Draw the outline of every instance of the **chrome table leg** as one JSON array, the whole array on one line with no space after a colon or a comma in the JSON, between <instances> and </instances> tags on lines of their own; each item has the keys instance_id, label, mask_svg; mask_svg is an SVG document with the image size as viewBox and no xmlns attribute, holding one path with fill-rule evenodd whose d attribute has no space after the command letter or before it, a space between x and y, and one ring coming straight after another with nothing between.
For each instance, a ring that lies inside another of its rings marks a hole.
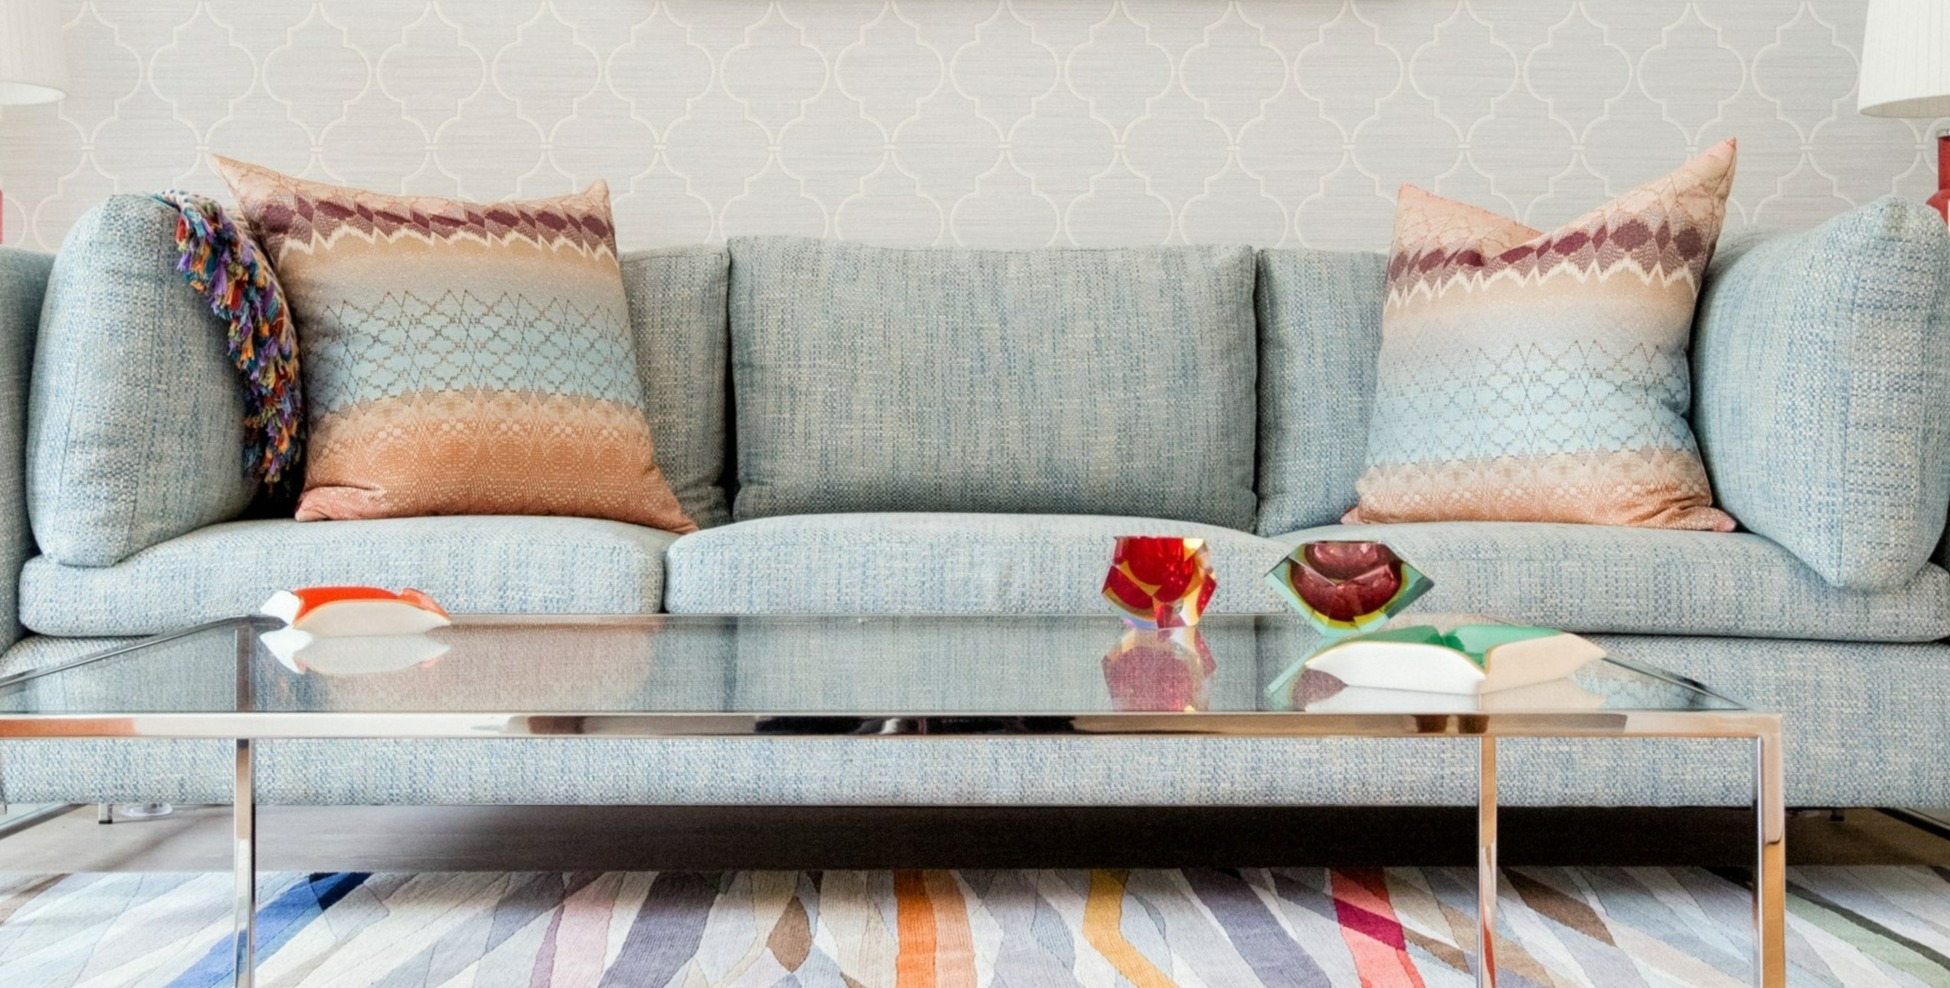
<instances>
[{"instance_id":1,"label":"chrome table leg","mask_svg":"<svg viewBox=\"0 0 1950 988\"><path fill-rule=\"evenodd\" d=\"M234 984L239 988L251 988L254 984L255 948L254 937L256 893L256 859L255 836L256 811L251 746L248 738L236 741L235 788L233 807L235 894Z\"/></svg>"},{"instance_id":2,"label":"chrome table leg","mask_svg":"<svg viewBox=\"0 0 1950 988\"><path fill-rule=\"evenodd\" d=\"M82 805L69 803L52 805L30 812L24 812L16 818L0 823L0 840L66 815Z\"/></svg>"},{"instance_id":3,"label":"chrome table leg","mask_svg":"<svg viewBox=\"0 0 1950 988\"><path fill-rule=\"evenodd\" d=\"M1478 813L1478 915L1476 981L1478 988L1494 988L1496 981L1496 967L1494 955L1494 936L1498 879L1497 844L1497 793L1496 738L1484 736L1479 739L1480 751Z\"/></svg>"},{"instance_id":4,"label":"chrome table leg","mask_svg":"<svg viewBox=\"0 0 1950 988\"><path fill-rule=\"evenodd\" d=\"M1756 738L1756 856L1753 890L1754 952L1753 960L1755 983L1762 988L1786 988L1785 934L1785 833L1784 778L1780 729L1777 721L1772 730Z\"/></svg>"}]
</instances>

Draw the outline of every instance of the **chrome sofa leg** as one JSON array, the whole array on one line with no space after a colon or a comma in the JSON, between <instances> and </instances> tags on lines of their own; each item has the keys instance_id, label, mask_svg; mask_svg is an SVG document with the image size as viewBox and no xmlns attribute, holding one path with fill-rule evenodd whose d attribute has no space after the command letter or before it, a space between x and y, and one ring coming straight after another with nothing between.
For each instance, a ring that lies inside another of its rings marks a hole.
<instances>
[{"instance_id":1,"label":"chrome sofa leg","mask_svg":"<svg viewBox=\"0 0 1950 988\"><path fill-rule=\"evenodd\" d=\"M130 803L120 805L119 818L125 820L151 819L171 815L175 805L167 803ZM117 804L102 803L97 805L97 823L105 825L115 823L118 819Z\"/></svg>"}]
</instances>

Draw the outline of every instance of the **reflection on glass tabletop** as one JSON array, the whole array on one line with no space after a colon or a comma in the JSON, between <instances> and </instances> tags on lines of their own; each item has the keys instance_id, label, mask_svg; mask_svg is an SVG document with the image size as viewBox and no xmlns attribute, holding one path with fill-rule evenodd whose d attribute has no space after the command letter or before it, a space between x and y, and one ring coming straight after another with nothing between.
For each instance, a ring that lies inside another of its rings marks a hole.
<instances>
[{"instance_id":1,"label":"reflection on glass tabletop","mask_svg":"<svg viewBox=\"0 0 1950 988\"><path fill-rule=\"evenodd\" d=\"M280 621L252 618L206 625L47 669L19 670L0 682L0 713L414 712L831 714L836 716L1047 715L1147 712L1398 714L1739 710L1741 706L1703 686L1615 652L1564 679L1477 696L1352 687L1303 663L1327 641L1299 617L1209 615L1194 630L1136 631L1113 616L731 617L657 615L620 617L459 617L453 626L418 636L322 638L296 649L276 635Z\"/></svg>"}]
</instances>

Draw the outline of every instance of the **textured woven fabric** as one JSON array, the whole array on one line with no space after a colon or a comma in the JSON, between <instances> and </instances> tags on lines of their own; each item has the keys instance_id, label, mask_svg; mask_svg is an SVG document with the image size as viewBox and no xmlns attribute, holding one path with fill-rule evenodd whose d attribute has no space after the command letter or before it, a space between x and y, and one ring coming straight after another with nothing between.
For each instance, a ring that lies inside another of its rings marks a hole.
<instances>
[{"instance_id":1,"label":"textured woven fabric","mask_svg":"<svg viewBox=\"0 0 1950 988\"><path fill-rule=\"evenodd\" d=\"M1736 242L1715 261L1702 296L1692 355L1699 394L1695 425L1719 501L1748 528L1785 545L1832 584L1862 590L1890 590L1908 583L1936 548L1950 503L1950 332L1950 239L1941 216L1922 203L1890 197L1852 211L1802 234Z\"/></svg>"},{"instance_id":2,"label":"textured woven fabric","mask_svg":"<svg viewBox=\"0 0 1950 988\"><path fill-rule=\"evenodd\" d=\"M1539 521L1732 530L1733 519L1711 506L1711 488L1686 419L1689 403L1688 337L1700 280L1717 240L1733 175L1734 144L1728 140L1665 178L1634 190L1548 233L1406 186L1400 195L1365 472L1358 485L1359 507L1348 521Z\"/></svg>"},{"instance_id":3,"label":"textured woven fabric","mask_svg":"<svg viewBox=\"0 0 1950 988\"><path fill-rule=\"evenodd\" d=\"M628 252L621 256L621 271L635 343L637 366L643 385L657 463L687 516L703 528L729 521L727 498L722 483L729 440L727 301L729 255L722 246L711 245Z\"/></svg>"},{"instance_id":4,"label":"textured woven fabric","mask_svg":"<svg viewBox=\"0 0 1950 988\"><path fill-rule=\"evenodd\" d=\"M134 639L143 648L139 656L111 657L73 673L57 672L28 680L0 694L0 711L140 712L166 710L231 710L236 700L235 636L210 632L201 636L166 636L158 640ZM58 639L29 636L0 661L9 674L26 671L46 671L66 663L94 658L132 639ZM224 661L224 651L234 652L231 661Z\"/></svg>"},{"instance_id":5,"label":"textured woven fabric","mask_svg":"<svg viewBox=\"0 0 1950 988\"><path fill-rule=\"evenodd\" d=\"M1379 254L1277 248L1259 252L1256 294L1260 346L1258 487L1259 511L1256 531L1265 536L1334 523L1356 502L1356 483L1365 465L1385 292L1387 256Z\"/></svg>"},{"instance_id":6,"label":"textured woven fabric","mask_svg":"<svg viewBox=\"0 0 1950 988\"><path fill-rule=\"evenodd\" d=\"M737 628L723 697L713 700L741 710L816 712L858 708L863 690L891 710L990 713L1068 713L1109 704L1113 709L1183 709L1186 702L1145 704L1181 686L1187 703L1195 690L1209 709L1251 710L1257 708L1263 681L1255 622L1249 619L1200 638L1201 657L1184 651L1165 659L1184 670L1190 662L1210 658L1199 683L1163 677L1144 655L1131 655L1123 645L1158 641L1159 632L1133 632L1106 606L1091 616L1066 615L1056 620L993 621L989 616L956 621L936 615L905 620L849 621L742 621Z\"/></svg>"},{"instance_id":7,"label":"textured woven fabric","mask_svg":"<svg viewBox=\"0 0 1950 988\"><path fill-rule=\"evenodd\" d=\"M154 789L158 802L230 802L212 771L225 764L216 757L234 751L232 741L142 740L138 741L86 740L71 744L36 741L0 744L0 802L6 802L10 780L18 781L23 794L29 788L73 788L85 778L107 788ZM27 681L19 690L0 693L0 710L20 711L37 707L60 709L129 709L129 697L155 697L164 702L209 696L221 688L219 663L196 662L192 649L209 645L208 638L179 644L153 643L150 661L119 663L102 667L100 674L74 678L57 675ZM0 677L48 669L110 649L140 642L139 638L59 638L29 635L0 656ZM114 775L128 773L122 782L111 781ZM236 690L234 672L228 689ZM212 797L190 800L192 794Z\"/></svg>"},{"instance_id":8,"label":"textured woven fabric","mask_svg":"<svg viewBox=\"0 0 1950 988\"><path fill-rule=\"evenodd\" d=\"M0 677L9 676L23 672L46 669L103 651L137 643L146 640L138 636L109 637L105 638L59 637L28 634L0 655Z\"/></svg>"},{"instance_id":9,"label":"textured woven fabric","mask_svg":"<svg viewBox=\"0 0 1950 988\"><path fill-rule=\"evenodd\" d=\"M1928 641L1950 634L1950 573L1929 565L1902 586L1886 592L1851 591L1830 585L1787 550L1761 536L1567 524L1462 522L1324 527L1281 536L1278 541L1290 545L1312 540L1371 539L1385 542L1434 580L1436 586L1415 605L1421 611L1475 613L1573 631L1864 641Z\"/></svg>"},{"instance_id":10,"label":"textured woven fabric","mask_svg":"<svg viewBox=\"0 0 1950 988\"><path fill-rule=\"evenodd\" d=\"M852 511L958 511L1132 515L1252 528L1256 362L1252 252L1244 246L1030 251L903 250L791 238L733 238L730 305L738 449L737 518Z\"/></svg>"},{"instance_id":11,"label":"textured woven fabric","mask_svg":"<svg viewBox=\"0 0 1950 988\"><path fill-rule=\"evenodd\" d=\"M884 739L607 741L590 739L265 742L258 781L265 802L293 804L580 803L607 804L984 804L1100 805L1463 804L1474 800L1475 743L1466 740L1068 739L959 739L947 742ZM1950 706L1950 646L1604 636L1596 639L1612 652L1700 679L1735 698L1786 717L1787 802L1798 806L1950 805L1950 738L1942 730L1942 711ZM1751 743L1742 741L1558 741L1530 739L1501 745L1501 798L1513 805L1746 805L1751 796ZM231 747L224 742L40 741L0 743L0 798L15 802L158 801L219 804L229 799ZM1263 677L1297 657L1282 642L1261 640ZM1864 752L1874 752L1875 771L1863 771ZM16 652L43 649L30 638Z\"/></svg>"},{"instance_id":12,"label":"textured woven fabric","mask_svg":"<svg viewBox=\"0 0 1950 988\"><path fill-rule=\"evenodd\" d=\"M54 260L51 255L0 247L0 457L0 538L0 640L9 645L19 639L22 630L18 621L18 583L20 567L33 552L33 538L29 527L24 469L31 367L44 294Z\"/></svg>"},{"instance_id":13,"label":"textured woven fabric","mask_svg":"<svg viewBox=\"0 0 1950 988\"><path fill-rule=\"evenodd\" d=\"M1950 737L1941 728L1944 710L1950 709L1950 648L1942 644L1888 645L1857 642L1788 642L1716 638L1636 638L1601 635L1594 640L1607 649L1702 682L1753 709L1777 712L1783 716L1789 806L1940 806L1950 797ZM1651 768L1685 780L1630 779L1631 768L1620 765L1584 784L1640 791L1710 785L1713 778L1728 792L1746 792L1752 784L1749 766L1739 760L1687 763L1674 759ZM1511 762L1512 773L1540 771L1573 747L1591 742L1541 741L1523 745L1522 761ZM1746 750L1745 741L1723 746Z\"/></svg>"},{"instance_id":14,"label":"textured woven fabric","mask_svg":"<svg viewBox=\"0 0 1950 988\"><path fill-rule=\"evenodd\" d=\"M306 586L348 584L418 587L455 613L645 613L657 611L662 597L664 550L675 537L658 530L597 519L499 516L471 516L305 523L286 520L245 521L214 526L168 541L107 568L67 567L43 556L27 562L21 581L22 620L29 628L44 634L90 636L152 634L210 620L254 612L275 590Z\"/></svg>"},{"instance_id":15,"label":"textured woven fabric","mask_svg":"<svg viewBox=\"0 0 1950 988\"><path fill-rule=\"evenodd\" d=\"M77 222L54 261L40 320L28 405L26 492L34 534L43 555L72 566L107 566L158 542L238 515L248 504L254 483L246 471L242 385L226 354L226 326L175 269L177 210L149 196L111 196Z\"/></svg>"},{"instance_id":16,"label":"textured woven fabric","mask_svg":"<svg viewBox=\"0 0 1950 988\"><path fill-rule=\"evenodd\" d=\"M797 988L1177 988L1454 988L1474 982L1477 874L1468 868L1226 867L1173 870L1067 869L576 872L260 873L257 958L270 984L426 988L461 985L561 988L734 985ZM1505 868L1497 895L1494 959L1503 985L1731 988L1749 983L1753 926L1744 875L1695 867ZM38 988L203 988L231 977L233 888L229 874L8 874L0 885L0 983ZM1942 909L1950 877L1929 866L1797 866L1786 885L1786 983L1797 988L1925 988L1950 982ZM747 858L792 858L794 835L766 832ZM559 853L530 846L499 853L499 867L562 859ZM1307 857L1331 856L1333 848L1301 845Z\"/></svg>"},{"instance_id":17,"label":"textured woven fabric","mask_svg":"<svg viewBox=\"0 0 1950 988\"><path fill-rule=\"evenodd\" d=\"M1259 577L1288 551L1280 544L1245 533L1207 525L1126 517L897 513L794 516L744 522L684 537L669 550L665 605L671 613L1110 613L1099 593L1118 535L1174 535L1207 539L1219 585L1208 612L1279 611L1283 605Z\"/></svg>"},{"instance_id":18,"label":"textured woven fabric","mask_svg":"<svg viewBox=\"0 0 1950 988\"><path fill-rule=\"evenodd\" d=\"M575 515L616 519L674 531L694 528L656 465L604 184L551 200L483 205L438 198L388 196L297 179L241 162L214 158L283 283L299 335L310 440L299 519L364 519L442 514Z\"/></svg>"}]
</instances>

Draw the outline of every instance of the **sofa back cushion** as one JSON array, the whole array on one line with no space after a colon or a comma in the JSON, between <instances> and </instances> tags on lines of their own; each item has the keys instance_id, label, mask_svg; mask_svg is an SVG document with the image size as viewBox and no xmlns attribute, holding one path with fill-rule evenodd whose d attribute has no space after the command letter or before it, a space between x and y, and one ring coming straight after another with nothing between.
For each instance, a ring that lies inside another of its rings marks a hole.
<instances>
[{"instance_id":1,"label":"sofa back cushion","mask_svg":"<svg viewBox=\"0 0 1950 988\"><path fill-rule=\"evenodd\" d=\"M708 528L729 521L728 499L722 485L728 442L728 345L726 315L729 256L721 245L674 247L623 253L620 258L638 369L642 381L657 463L684 511L699 527Z\"/></svg>"},{"instance_id":2,"label":"sofa back cushion","mask_svg":"<svg viewBox=\"0 0 1950 988\"><path fill-rule=\"evenodd\" d=\"M1387 256L1380 254L1301 249L1269 249L1259 253L1256 294L1260 355L1259 398L1258 533L1269 536L1335 523L1357 502L1356 483L1364 469L1385 295Z\"/></svg>"},{"instance_id":3,"label":"sofa back cushion","mask_svg":"<svg viewBox=\"0 0 1950 988\"><path fill-rule=\"evenodd\" d=\"M1791 235L1728 237L1708 273L1694 331L1695 426L1718 500L1748 528L1786 547L1834 586L1866 591L1892 590L1911 581L1938 545L1950 497L1950 246L1943 218L1919 202L1890 197L1843 214L1810 231Z\"/></svg>"},{"instance_id":4,"label":"sofa back cushion","mask_svg":"<svg viewBox=\"0 0 1950 988\"><path fill-rule=\"evenodd\" d=\"M177 270L176 209L149 196L113 195L73 225L53 264L41 316L28 408L27 499L33 533L42 553L66 566L108 566L163 540L239 515L248 504L254 487L245 470L243 386L226 353L226 327Z\"/></svg>"},{"instance_id":5,"label":"sofa back cushion","mask_svg":"<svg viewBox=\"0 0 1950 988\"><path fill-rule=\"evenodd\" d=\"M0 454L7 458L0 462L0 642L9 647L20 638L21 629L18 619L18 581L22 565L34 552L27 514L25 481L27 413L35 338L53 260L51 254L0 246Z\"/></svg>"},{"instance_id":6,"label":"sofa back cushion","mask_svg":"<svg viewBox=\"0 0 1950 988\"><path fill-rule=\"evenodd\" d=\"M731 241L731 323L739 482L734 514L741 519L814 512L917 511L1113 514L1203 522L1247 530L1253 524L1256 350L1252 292L1255 258L1247 247L1183 247L1099 250L1050 249L1015 252L893 249L795 238L745 238Z\"/></svg>"}]
</instances>

